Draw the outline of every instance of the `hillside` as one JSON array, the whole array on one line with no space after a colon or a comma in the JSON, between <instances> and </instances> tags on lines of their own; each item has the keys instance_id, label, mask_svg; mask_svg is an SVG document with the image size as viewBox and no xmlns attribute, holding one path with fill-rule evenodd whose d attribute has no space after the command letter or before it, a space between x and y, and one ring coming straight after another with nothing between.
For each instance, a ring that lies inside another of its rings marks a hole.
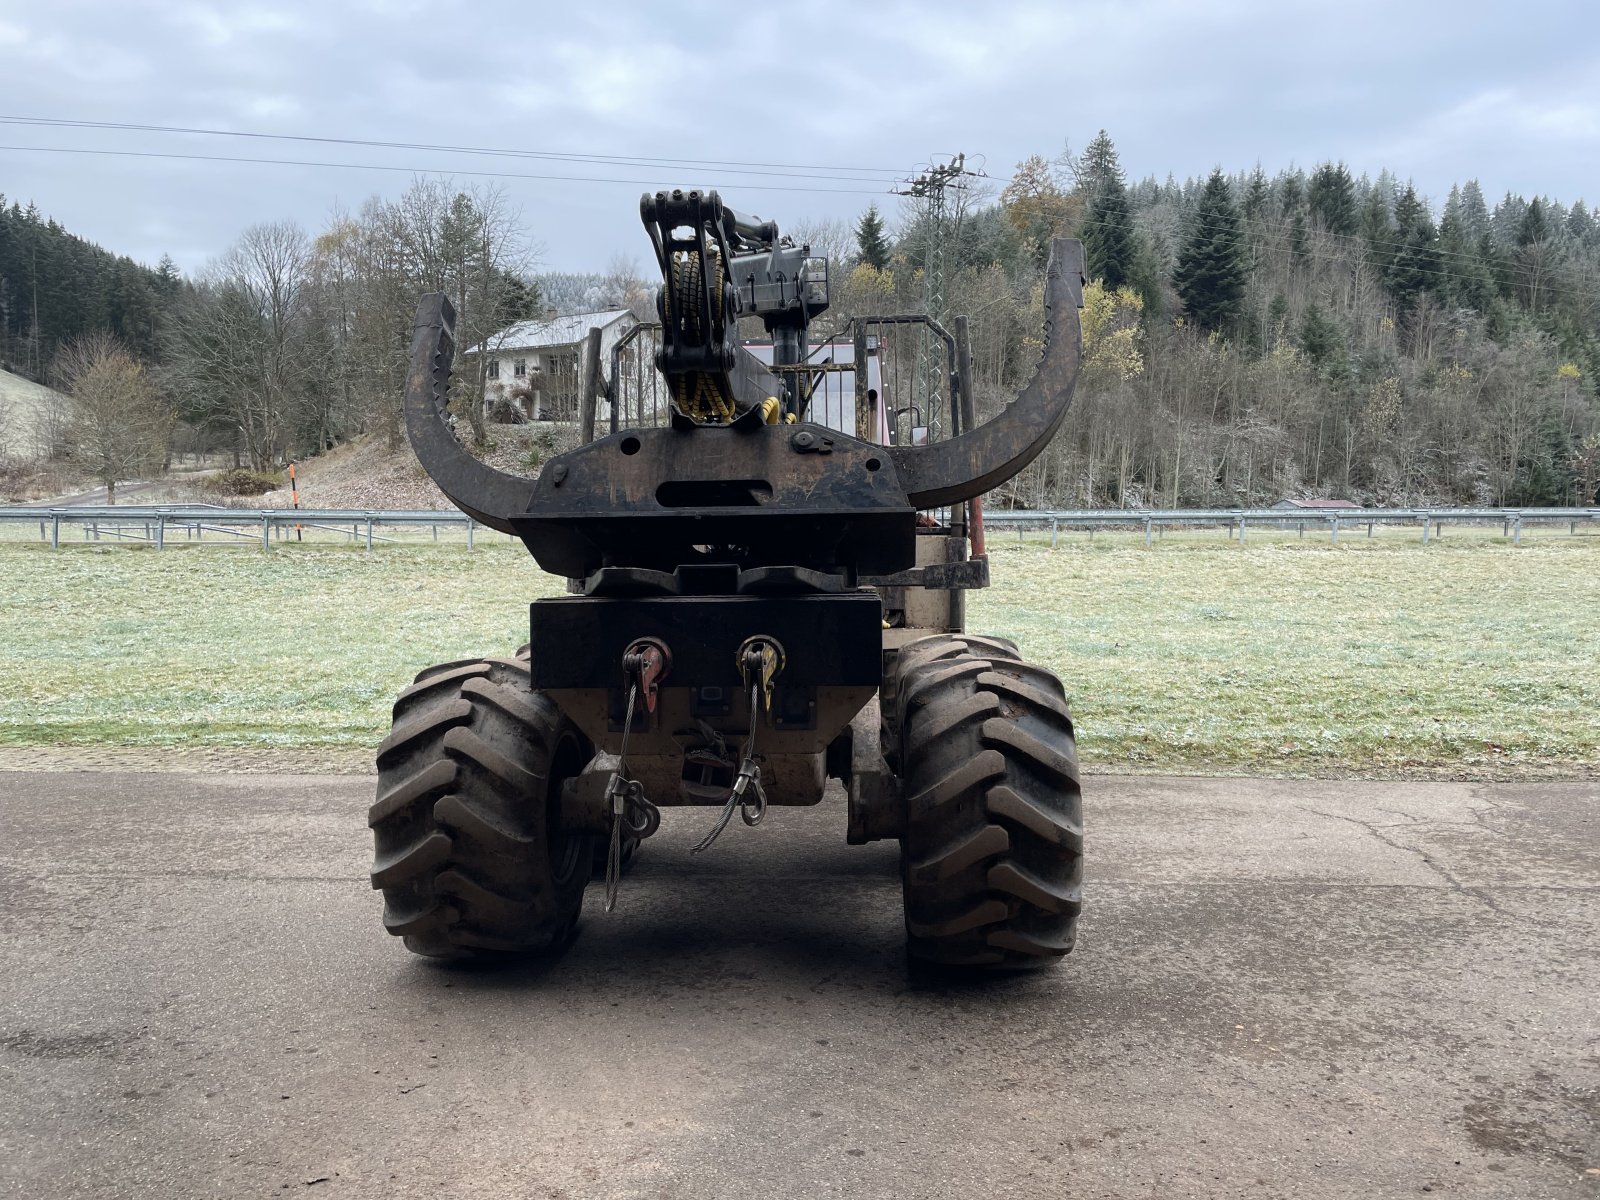
<instances>
[{"instance_id":1,"label":"hillside","mask_svg":"<svg viewBox=\"0 0 1600 1200\"><path fill-rule=\"evenodd\" d=\"M305 508L332 509L444 509L452 506L422 470L408 446L392 453L386 450L381 439L363 438L296 465L300 505ZM292 496L288 486L259 496L242 498L238 503L250 507L289 508Z\"/></svg>"},{"instance_id":2,"label":"hillside","mask_svg":"<svg viewBox=\"0 0 1600 1200\"><path fill-rule=\"evenodd\" d=\"M60 393L0 368L0 457L37 459L45 456L48 444L48 422L51 414L63 412L66 399Z\"/></svg>"},{"instance_id":3,"label":"hillside","mask_svg":"<svg viewBox=\"0 0 1600 1200\"><path fill-rule=\"evenodd\" d=\"M299 499L302 508L427 510L454 508L428 477L407 444L391 452L380 437L366 436L297 464ZM491 449L481 457L497 469L516 474L533 474L538 463L551 449L556 430L548 425L491 427ZM248 497L237 502L246 507L290 507L292 493L286 487L255 497Z\"/></svg>"},{"instance_id":4,"label":"hillside","mask_svg":"<svg viewBox=\"0 0 1600 1200\"><path fill-rule=\"evenodd\" d=\"M160 325L164 308L172 303L181 289L181 277L169 259L153 270L71 233L35 205L11 200L0 192L0 296L13 302L0 304L0 361L46 377L58 351L77 337L102 330L113 333L145 361L158 357Z\"/></svg>"},{"instance_id":5,"label":"hillside","mask_svg":"<svg viewBox=\"0 0 1600 1200\"><path fill-rule=\"evenodd\" d=\"M1214 171L1208 179L1127 178L1104 131L1078 155L1023 160L997 194L961 173L942 175L946 205L913 196L894 214L869 208L856 224L792 221L788 229L833 260L830 307L812 329L814 342L841 331L852 318L935 309L941 319L970 315L973 390L982 416L1011 399L1033 371L1044 321L1042 278L1052 237L1080 237L1087 255L1083 367L1070 415L1046 452L992 495L995 506L1234 506L1322 496L1379 504L1592 505L1600 496L1600 224L1583 199L1509 194L1491 202L1472 178L1431 199L1392 172L1360 173L1337 161L1306 169ZM459 299L458 343L480 346L549 297L573 304L602 291L625 298L652 286L629 273L532 277L505 266L500 251L530 234L438 180L417 180L398 202L374 198L355 219L317 236L290 224L243 231L221 275L185 282L167 265L154 273L75 238L31 209L0 207L0 294L31 297L0 312L0 361L40 364L82 331L111 330L159 374L199 450L242 456L257 469L304 457L307 503L425 507L445 503L407 457L375 449L399 437L399 393L417 294L440 287ZM921 348L897 334L885 406L943 429L942 399L929 389ZM264 306L261 264L280 253L293 265L293 307ZM510 466L527 470L554 447L491 430ZM374 437L362 448L309 461L314 449ZM927 285L932 263L944 272L936 296Z\"/></svg>"}]
</instances>

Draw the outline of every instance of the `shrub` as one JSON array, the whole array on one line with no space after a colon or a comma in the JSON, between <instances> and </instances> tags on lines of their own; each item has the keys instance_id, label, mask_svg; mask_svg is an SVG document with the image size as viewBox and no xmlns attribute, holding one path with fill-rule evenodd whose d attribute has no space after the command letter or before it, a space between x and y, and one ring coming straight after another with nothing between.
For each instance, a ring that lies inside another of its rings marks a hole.
<instances>
[{"instance_id":1,"label":"shrub","mask_svg":"<svg viewBox=\"0 0 1600 1200\"><path fill-rule=\"evenodd\" d=\"M283 476L275 472L256 471L246 468L232 468L207 477L202 482L202 486L206 491L228 496L255 496L281 487L284 481Z\"/></svg>"}]
</instances>

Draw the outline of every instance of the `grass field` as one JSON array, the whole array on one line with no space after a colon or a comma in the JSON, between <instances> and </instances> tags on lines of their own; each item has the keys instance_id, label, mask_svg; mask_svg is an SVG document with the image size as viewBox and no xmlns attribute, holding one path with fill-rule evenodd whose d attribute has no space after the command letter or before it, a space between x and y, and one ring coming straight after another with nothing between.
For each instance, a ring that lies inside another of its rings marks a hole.
<instances>
[{"instance_id":1,"label":"grass field","mask_svg":"<svg viewBox=\"0 0 1600 1200\"><path fill-rule=\"evenodd\" d=\"M1543 536L1515 548L1494 539L1465 537L1426 547L1410 537L1349 538L1338 547L1290 533L1233 544L1216 535L1172 538L1147 551L1138 537L1072 537L1052 551L1043 540L996 536L991 548L995 587L971 597L969 626L1017 638L1031 657L1060 672L1075 703L1085 764L1103 769L1286 773L1445 772L1464 775L1589 774L1600 768L1600 538ZM419 667L444 659L510 649L525 639L526 601L561 589L520 550L495 540L469 555L458 545L359 550L325 545L261 551L172 545L165 551L76 545L58 552L14 543L0 547L0 745L374 747L386 732L390 699Z\"/></svg>"}]
</instances>

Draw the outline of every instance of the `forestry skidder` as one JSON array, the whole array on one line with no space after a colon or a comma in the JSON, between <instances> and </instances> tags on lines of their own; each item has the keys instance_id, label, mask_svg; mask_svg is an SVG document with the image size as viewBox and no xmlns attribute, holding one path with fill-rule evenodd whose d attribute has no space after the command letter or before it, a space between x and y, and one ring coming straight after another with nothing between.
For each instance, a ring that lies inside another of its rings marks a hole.
<instances>
[{"instance_id":1,"label":"forestry skidder","mask_svg":"<svg viewBox=\"0 0 1600 1200\"><path fill-rule=\"evenodd\" d=\"M535 480L499 473L464 452L443 411L453 355L453 309L442 294L420 301L404 408L417 457L448 497L476 520L520 538L543 569L569 579L568 595L532 602L530 645L518 654L430 666L394 703L394 730L379 749L373 885L384 892L384 926L418 954L446 958L559 949L573 934L591 871L605 871L608 909L625 859L658 829L664 807L707 808L706 849L737 815L754 827L773 806L816 805L840 781L849 843L899 839L909 955L933 963L1009 968L1051 963L1072 949L1080 901L1081 809L1072 723L1061 683L1003 639L965 633L961 589L987 584L987 559L966 549L979 528L975 498L1021 471L1047 444L1067 412L1080 361L1081 246L1056 240L1046 274L1043 357L1020 396L990 421L976 425L960 341L923 318L873 317L883 330L920 320L950 349L944 427L899 437L856 336L854 413L828 426L808 410L824 365L814 364L806 327L828 304L826 265L761 222L727 209L714 191L647 194L641 210L661 268L659 348L645 370L667 384L659 419L632 416L595 364L581 419L588 434L603 402L612 431L547 461ZM759 317L772 337L768 363L738 339L740 317Z\"/></svg>"}]
</instances>

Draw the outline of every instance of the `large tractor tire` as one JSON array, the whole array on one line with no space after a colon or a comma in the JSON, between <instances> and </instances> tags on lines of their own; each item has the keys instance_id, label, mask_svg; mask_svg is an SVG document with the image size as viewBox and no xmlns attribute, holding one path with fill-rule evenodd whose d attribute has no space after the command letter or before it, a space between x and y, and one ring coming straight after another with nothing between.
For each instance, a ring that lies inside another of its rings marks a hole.
<instances>
[{"instance_id":1,"label":"large tractor tire","mask_svg":"<svg viewBox=\"0 0 1600 1200\"><path fill-rule=\"evenodd\" d=\"M937 635L908 645L902 655L896 690L902 784L908 821L902 841L902 875L909 954L914 960L952 966L1023 968L1052 964L1072 949L1081 905L1082 815L1073 725L1061 683L1050 671L1019 661L1011 643L962 635Z\"/></svg>"},{"instance_id":2,"label":"large tractor tire","mask_svg":"<svg viewBox=\"0 0 1600 1200\"><path fill-rule=\"evenodd\" d=\"M565 946L575 931L592 858L592 838L563 832L558 818L561 781L578 774L593 754L590 745L545 696L531 690L527 656L515 657L457 661L428 668L395 700L393 731L379 748L377 801L368 813L377 848L371 882L384 893L384 925L418 955L448 959L550 951Z\"/></svg>"},{"instance_id":3,"label":"large tractor tire","mask_svg":"<svg viewBox=\"0 0 1600 1200\"><path fill-rule=\"evenodd\" d=\"M929 636L907 644L891 658L891 666L879 698L881 751L892 769L898 772L901 749L899 680L911 669L927 661L969 654L1021 661L1017 644L1006 638L962 633L949 633Z\"/></svg>"}]
</instances>

